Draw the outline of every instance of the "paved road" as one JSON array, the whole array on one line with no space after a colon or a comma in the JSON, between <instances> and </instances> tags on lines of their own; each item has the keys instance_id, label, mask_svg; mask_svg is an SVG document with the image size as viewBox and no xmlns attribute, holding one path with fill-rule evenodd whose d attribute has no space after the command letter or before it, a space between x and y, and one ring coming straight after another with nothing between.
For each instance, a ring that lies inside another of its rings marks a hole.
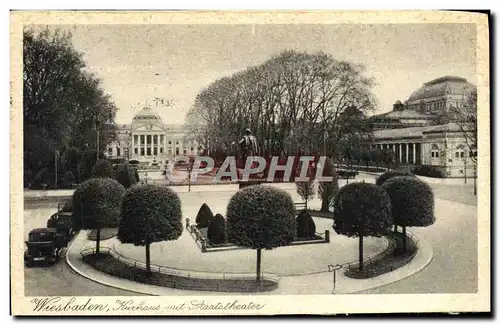
<instances>
[{"instance_id":1,"label":"paved road","mask_svg":"<svg viewBox=\"0 0 500 325\"><path fill-rule=\"evenodd\" d=\"M97 295L107 296L116 295L116 296L137 295L137 294L126 291L108 287L94 282L80 276L71 270L62 258L57 264L50 266L38 266L24 269L25 291L25 296L65 296L82 295L86 296ZM29 203L25 206L24 221L25 240L31 228L44 227L49 216L57 210L57 202L45 202L36 204Z\"/></svg>"},{"instance_id":2,"label":"paved road","mask_svg":"<svg viewBox=\"0 0 500 325\"><path fill-rule=\"evenodd\" d=\"M411 229L430 243L434 250L434 258L430 265L418 274L398 282L365 292L369 293L451 293L476 292L477 286L477 206L465 203L475 203L475 197L467 194L468 190L456 185L436 184L431 184L440 203L436 205L436 212L437 220L434 225L426 228ZM136 295L129 292L104 286L83 278L72 271L63 260L53 267L36 268L25 268L25 295ZM35 205L31 203L26 205L24 226L26 236L30 229L44 226L46 220L56 209L57 203L47 202ZM200 202L209 202L216 199L221 193L209 191L194 193L184 193L179 195L199 197ZM288 190L298 201L293 184L284 184L280 186ZM373 182L374 176L362 175L358 180L363 179L367 182ZM311 209L319 205L319 200L315 199L310 203ZM448 200L454 200L462 202L453 202Z\"/></svg>"}]
</instances>

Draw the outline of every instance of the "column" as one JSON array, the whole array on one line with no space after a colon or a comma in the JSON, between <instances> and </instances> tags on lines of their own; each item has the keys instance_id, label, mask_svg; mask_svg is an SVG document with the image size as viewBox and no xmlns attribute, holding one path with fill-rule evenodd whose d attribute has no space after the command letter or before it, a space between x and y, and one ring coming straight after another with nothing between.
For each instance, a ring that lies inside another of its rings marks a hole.
<instances>
[{"instance_id":1,"label":"column","mask_svg":"<svg viewBox=\"0 0 500 325\"><path fill-rule=\"evenodd\" d=\"M406 161L404 162L409 163L409 143L406 143L406 153L405 151Z\"/></svg>"},{"instance_id":2,"label":"column","mask_svg":"<svg viewBox=\"0 0 500 325\"><path fill-rule=\"evenodd\" d=\"M399 162L401 163L403 162L402 151L402 144L400 143L398 144L399 148Z\"/></svg>"},{"instance_id":3,"label":"column","mask_svg":"<svg viewBox=\"0 0 500 325\"><path fill-rule=\"evenodd\" d=\"M393 144L391 144L392 150L395 154L396 152L396 146L393 142Z\"/></svg>"},{"instance_id":4,"label":"column","mask_svg":"<svg viewBox=\"0 0 500 325\"><path fill-rule=\"evenodd\" d=\"M141 134L140 137L140 150L139 148L140 154L141 156L145 156L146 154L145 143L146 139L145 138L145 134ZM144 154L142 153L144 152ZM144 148L144 151L143 150Z\"/></svg>"},{"instance_id":5,"label":"column","mask_svg":"<svg viewBox=\"0 0 500 325\"><path fill-rule=\"evenodd\" d=\"M413 143L413 163L415 164L417 163L416 154L416 143Z\"/></svg>"},{"instance_id":6,"label":"column","mask_svg":"<svg viewBox=\"0 0 500 325\"><path fill-rule=\"evenodd\" d=\"M159 154L159 136L157 133L155 136L156 143L155 141L156 152L156 156L160 155Z\"/></svg>"}]
</instances>

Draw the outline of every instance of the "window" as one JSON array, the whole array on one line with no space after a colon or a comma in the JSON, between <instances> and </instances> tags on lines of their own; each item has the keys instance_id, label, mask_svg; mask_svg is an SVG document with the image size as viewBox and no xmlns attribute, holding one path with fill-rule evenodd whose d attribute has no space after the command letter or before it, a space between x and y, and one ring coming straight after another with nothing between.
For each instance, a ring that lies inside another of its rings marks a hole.
<instances>
[{"instance_id":1,"label":"window","mask_svg":"<svg viewBox=\"0 0 500 325\"><path fill-rule=\"evenodd\" d=\"M184 155L187 154L187 150L185 149L183 149L183 153Z\"/></svg>"},{"instance_id":2,"label":"window","mask_svg":"<svg viewBox=\"0 0 500 325\"><path fill-rule=\"evenodd\" d=\"M160 143L163 144L164 142L164 135L160 135Z\"/></svg>"},{"instance_id":3,"label":"window","mask_svg":"<svg viewBox=\"0 0 500 325\"><path fill-rule=\"evenodd\" d=\"M151 135L147 135L147 144L151 144Z\"/></svg>"},{"instance_id":4,"label":"window","mask_svg":"<svg viewBox=\"0 0 500 325\"><path fill-rule=\"evenodd\" d=\"M179 148L176 148L176 155L179 155Z\"/></svg>"},{"instance_id":5,"label":"window","mask_svg":"<svg viewBox=\"0 0 500 325\"><path fill-rule=\"evenodd\" d=\"M457 146L455 153L455 158L463 158L465 157L465 153L464 146L462 145L458 145L460 146Z\"/></svg>"},{"instance_id":6,"label":"window","mask_svg":"<svg viewBox=\"0 0 500 325\"><path fill-rule=\"evenodd\" d=\"M147 149L147 155L150 156L151 154L151 149L149 146Z\"/></svg>"},{"instance_id":7,"label":"window","mask_svg":"<svg viewBox=\"0 0 500 325\"><path fill-rule=\"evenodd\" d=\"M179 141L176 141L176 145L180 144L179 143Z\"/></svg>"},{"instance_id":8,"label":"window","mask_svg":"<svg viewBox=\"0 0 500 325\"><path fill-rule=\"evenodd\" d=\"M144 156L145 154L145 148L141 148L141 156Z\"/></svg>"},{"instance_id":9,"label":"window","mask_svg":"<svg viewBox=\"0 0 500 325\"><path fill-rule=\"evenodd\" d=\"M153 150L153 155L156 156L157 154L157 147L154 147Z\"/></svg>"},{"instance_id":10,"label":"window","mask_svg":"<svg viewBox=\"0 0 500 325\"><path fill-rule=\"evenodd\" d=\"M138 153L138 148L134 148L134 154L137 155Z\"/></svg>"},{"instance_id":11,"label":"window","mask_svg":"<svg viewBox=\"0 0 500 325\"><path fill-rule=\"evenodd\" d=\"M160 154L163 154L163 147L160 147Z\"/></svg>"},{"instance_id":12,"label":"window","mask_svg":"<svg viewBox=\"0 0 500 325\"><path fill-rule=\"evenodd\" d=\"M168 141L168 144L171 145L171 141Z\"/></svg>"},{"instance_id":13,"label":"window","mask_svg":"<svg viewBox=\"0 0 500 325\"><path fill-rule=\"evenodd\" d=\"M439 158L439 150L437 145L435 144L433 144L431 150L431 158Z\"/></svg>"},{"instance_id":14,"label":"window","mask_svg":"<svg viewBox=\"0 0 500 325\"><path fill-rule=\"evenodd\" d=\"M119 148L117 148L117 156L120 157L121 155L121 149Z\"/></svg>"},{"instance_id":15,"label":"window","mask_svg":"<svg viewBox=\"0 0 500 325\"><path fill-rule=\"evenodd\" d=\"M475 146L472 146L469 152L469 157L473 158L477 158L477 150Z\"/></svg>"},{"instance_id":16,"label":"window","mask_svg":"<svg viewBox=\"0 0 500 325\"><path fill-rule=\"evenodd\" d=\"M138 139L138 135L134 135L134 143L138 143L140 141Z\"/></svg>"},{"instance_id":17,"label":"window","mask_svg":"<svg viewBox=\"0 0 500 325\"><path fill-rule=\"evenodd\" d=\"M108 155L112 156L113 152L112 148L110 148L112 147L108 148Z\"/></svg>"},{"instance_id":18,"label":"window","mask_svg":"<svg viewBox=\"0 0 500 325\"><path fill-rule=\"evenodd\" d=\"M170 148L168 151L169 156L170 155L172 154L172 150Z\"/></svg>"}]
</instances>

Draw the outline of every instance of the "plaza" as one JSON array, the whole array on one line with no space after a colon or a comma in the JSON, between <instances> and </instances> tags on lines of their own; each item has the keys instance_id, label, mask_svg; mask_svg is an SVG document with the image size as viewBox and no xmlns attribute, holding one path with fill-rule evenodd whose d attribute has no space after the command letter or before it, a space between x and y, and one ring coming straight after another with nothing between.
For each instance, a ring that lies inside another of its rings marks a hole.
<instances>
[{"instance_id":1,"label":"plaza","mask_svg":"<svg viewBox=\"0 0 500 325\"><path fill-rule=\"evenodd\" d=\"M430 227L408 229L430 245L432 252L432 259L423 269L400 278L397 271L389 273L389 283L372 289L353 284L343 288L346 292L359 288L361 293L474 293L477 289L477 199L472 193L472 186L463 184L454 179L425 179L436 192L436 223ZM263 252L263 272L280 273L279 289L269 292L275 294L295 292L302 294L331 294L331 273L327 273L327 265L336 262L332 259L337 256L345 261L357 259L357 241L343 238L328 244L308 245L300 247L285 247ZM120 287L125 284L88 267L83 269L83 273L96 278L92 281L75 272L64 262L49 268L25 268L26 295L108 295L114 292L118 295L145 294L164 294L197 295L197 291L131 286L137 290L135 293L95 283L96 279L109 285L114 283ZM201 253L185 229L180 241L164 244L154 244L151 249L157 252L154 262L172 267L202 271L218 272L227 270L232 271L253 272L255 264L255 251L237 250L228 255L228 252L212 253ZM221 202L212 204L214 212L225 214L224 202L239 189L236 184L192 186L190 193L185 185L173 187L183 201L183 216L193 218L202 203ZM56 210L54 203L47 202L44 206L26 206L25 211L25 237L30 229L41 225L51 213ZM144 248L118 244L120 249L131 257L144 260ZM89 241L83 237L83 241L69 250L77 250L67 257L80 259L79 251L87 247L94 247L94 242ZM290 193L295 200L299 200L294 183L276 185ZM293 261L300 256L301 260L310 262L309 257L321 255L319 260L311 264L305 263L280 263L280 257L285 261ZM322 219L317 222L318 231L331 226L332 220ZM361 173L356 181L375 182L375 176ZM116 238L102 242L103 246L113 246L117 244ZM310 202L312 209L320 207L320 200L315 199ZM374 255L383 247L374 242L373 251ZM195 256L202 256L207 262L199 263ZM340 180L340 186L344 185L346 180ZM323 256L320 252L326 252L328 256ZM317 269L312 269L306 265L312 265ZM332 237L342 237L333 233ZM344 285L350 282L345 278ZM334 242L340 245L332 247ZM339 291L343 285L339 282ZM202 294L217 294L206 292Z\"/></svg>"}]
</instances>

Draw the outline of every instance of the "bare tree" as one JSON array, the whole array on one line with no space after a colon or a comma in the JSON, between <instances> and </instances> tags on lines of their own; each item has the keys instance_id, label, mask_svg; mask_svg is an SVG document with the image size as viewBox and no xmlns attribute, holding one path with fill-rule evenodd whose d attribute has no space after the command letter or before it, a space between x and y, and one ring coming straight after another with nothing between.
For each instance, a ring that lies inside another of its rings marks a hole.
<instances>
[{"instance_id":1,"label":"bare tree","mask_svg":"<svg viewBox=\"0 0 500 325\"><path fill-rule=\"evenodd\" d=\"M474 90L466 97L462 105L458 105L450 107L449 113L453 122L455 122L459 126L465 140L470 153L474 153L477 148L477 91ZM477 156L474 154L469 154L470 159L475 163L477 163Z\"/></svg>"}]
</instances>

